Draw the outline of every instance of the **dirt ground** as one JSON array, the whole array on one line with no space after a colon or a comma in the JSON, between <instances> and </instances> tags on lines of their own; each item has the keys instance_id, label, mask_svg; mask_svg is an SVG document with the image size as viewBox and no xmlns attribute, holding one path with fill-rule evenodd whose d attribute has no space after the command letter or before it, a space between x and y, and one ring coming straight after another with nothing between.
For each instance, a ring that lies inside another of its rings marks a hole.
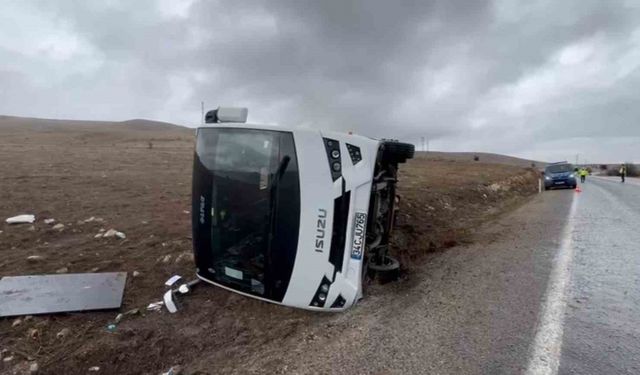
<instances>
[{"instance_id":1,"label":"dirt ground","mask_svg":"<svg viewBox=\"0 0 640 375\"><path fill-rule=\"evenodd\" d=\"M287 373L286 359L307 342L338 335L347 326L354 328L358 321L349 320L351 312L336 314L318 314L264 303L209 286L198 287L184 301L178 314L145 311L147 304L160 300L165 288L163 282L174 273L193 279L194 267L191 254L190 201L193 130L138 121L116 124L21 121L0 117L0 276L33 274L124 271L128 274L121 313L138 307L140 314L126 316L112 333L106 329L119 311L85 312L38 316L0 319L0 374L28 373L29 366L36 362L42 374L84 374L97 365L101 374L158 374L178 365L183 373ZM394 238L394 250L404 265L401 282L369 286L364 301L375 300L381 310L393 301L393 294L411 287L411 276L419 272L427 254L436 251L455 251L455 246L473 242L474 228L522 203L537 190L537 178L533 171L514 166L418 158L402 166L400 179L401 209ZM35 225L6 225L3 219L22 213L36 214ZM125 233L127 238L94 238L96 234L112 228ZM65 225L61 230L43 222L47 217ZM27 261L32 254L42 257L36 261ZM57 337L65 327L69 334Z\"/></svg>"},{"instance_id":2,"label":"dirt ground","mask_svg":"<svg viewBox=\"0 0 640 375\"><path fill-rule=\"evenodd\" d=\"M517 166L525 168L544 168L547 163L539 161L524 159L506 155L478 152L445 152L433 151L425 152L421 151L416 153L416 158L422 158L433 161L473 161L494 164L500 164L513 166Z\"/></svg>"}]
</instances>

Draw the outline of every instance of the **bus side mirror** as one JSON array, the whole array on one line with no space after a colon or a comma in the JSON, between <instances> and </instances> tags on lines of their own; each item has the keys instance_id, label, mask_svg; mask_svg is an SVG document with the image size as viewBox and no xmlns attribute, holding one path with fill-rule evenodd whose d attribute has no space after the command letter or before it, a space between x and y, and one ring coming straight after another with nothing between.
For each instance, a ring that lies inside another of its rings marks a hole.
<instances>
[{"instance_id":1,"label":"bus side mirror","mask_svg":"<svg viewBox=\"0 0 640 375\"><path fill-rule=\"evenodd\" d=\"M205 118L205 123L217 123L218 121L217 113L218 111L216 108L215 110L211 110L206 113Z\"/></svg>"}]
</instances>

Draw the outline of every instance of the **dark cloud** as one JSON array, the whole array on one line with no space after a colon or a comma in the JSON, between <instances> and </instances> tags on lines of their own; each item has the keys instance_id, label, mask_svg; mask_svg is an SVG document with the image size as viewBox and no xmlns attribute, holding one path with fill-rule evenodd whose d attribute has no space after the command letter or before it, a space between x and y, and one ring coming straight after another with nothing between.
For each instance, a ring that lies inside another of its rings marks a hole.
<instances>
[{"instance_id":1,"label":"dark cloud","mask_svg":"<svg viewBox=\"0 0 640 375\"><path fill-rule=\"evenodd\" d=\"M511 1L284 1L255 2L209 1L122 1L86 2L68 0L11 3L0 22L0 78L5 89L0 90L0 112L22 115L96 119L144 117L197 125L201 99L211 108L220 104L250 106L250 120L353 131L379 137L394 137L416 142L424 135L441 149L468 149L502 152L545 159L564 158L565 154L579 152L611 160L638 158L627 145L640 141L638 98L640 78L640 9L635 1L600 1L592 0L515 2ZM589 144L590 149L580 150L580 144Z\"/></svg>"}]
</instances>

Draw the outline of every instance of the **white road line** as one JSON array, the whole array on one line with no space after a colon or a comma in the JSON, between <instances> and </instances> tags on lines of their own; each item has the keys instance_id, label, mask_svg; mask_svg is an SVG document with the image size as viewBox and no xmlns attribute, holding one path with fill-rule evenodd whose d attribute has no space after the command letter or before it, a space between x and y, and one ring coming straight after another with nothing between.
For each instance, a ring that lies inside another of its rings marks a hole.
<instances>
[{"instance_id":1,"label":"white road line","mask_svg":"<svg viewBox=\"0 0 640 375\"><path fill-rule=\"evenodd\" d=\"M571 276L571 265L573 258L573 252L572 237L574 229L574 217L578 199L574 195L566 225L563 230L561 244L558 250L547 287L545 298L539 317L536 335L531 350L531 355L526 373L528 375L555 375L558 370L560 359L562 343L564 318L567 300L566 296Z\"/></svg>"}]
</instances>

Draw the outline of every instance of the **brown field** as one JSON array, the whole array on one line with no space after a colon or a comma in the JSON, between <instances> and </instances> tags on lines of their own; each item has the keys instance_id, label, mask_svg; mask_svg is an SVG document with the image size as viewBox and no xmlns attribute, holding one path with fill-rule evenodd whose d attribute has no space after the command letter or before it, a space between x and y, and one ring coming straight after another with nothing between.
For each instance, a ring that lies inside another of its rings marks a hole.
<instances>
[{"instance_id":1,"label":"brown field","mask_svg":"<svg viewBox=\"0 0 640 375\"><path fill-rule=\"evenodd\" d=\"M532 167L537 168L543 167L548 163L541 161L529 160L511 156L491 153L479 152L448 152L431 151L427 152L417 152L417 158L425 158L426 160L437 161L469 161L492 164L501 164L526 168ZM476 161L475 158L479 159Z\"/></svg>"},{"instance_id":2,"label":"brown field","mask_svg":"<svg viewBox=\"0 0 640 375\"><path fill-rule=\"evenodd\" d=\"M35 316L14 327L14 319L0 319L0 348L3 357L14 356L11 362L0 362L0 373L25 373L30 363L37 362L43 374L84 374L91 366L99 366L102 374L157 374L179 364L186 373L286 373L292 354L302 352L309 341L331 343L332 336L362 330L352 318L361 307L383 313L395 294L412 287L411 279L437 251L455 251L456 245L472 242L476 227L521 203L538 188L536 175L520 166L447 159L418 158L401 167L400 192L402 198L394 249L405 265L400 282L368 286L367 296L356 308L341 314L318 314L267 304L208 286L198 287L186 298L178 314L145 311L144 306L160 299L165 289L164 280L176 273L192 279L195 270L191 259L190 194L193 130L141 120L119 123L53 121L0 117L0 276L53 273L66 267L67 273L119 271L128 272L122 312L137 308L143 313L126 317L113 333L105 330L119 311L84 312ZM36 214L36 224L8 226L3 219L22 213ZM126 240L94 238L100 229L124 231ZM58 231L42 221L49 217L66 226ZM55 337L65 327L71 331L65 338ZM30 255L42 255L41 261L27 262ZM90 217L102 219L85 222Z\"/></svg>"}]
</instances>

